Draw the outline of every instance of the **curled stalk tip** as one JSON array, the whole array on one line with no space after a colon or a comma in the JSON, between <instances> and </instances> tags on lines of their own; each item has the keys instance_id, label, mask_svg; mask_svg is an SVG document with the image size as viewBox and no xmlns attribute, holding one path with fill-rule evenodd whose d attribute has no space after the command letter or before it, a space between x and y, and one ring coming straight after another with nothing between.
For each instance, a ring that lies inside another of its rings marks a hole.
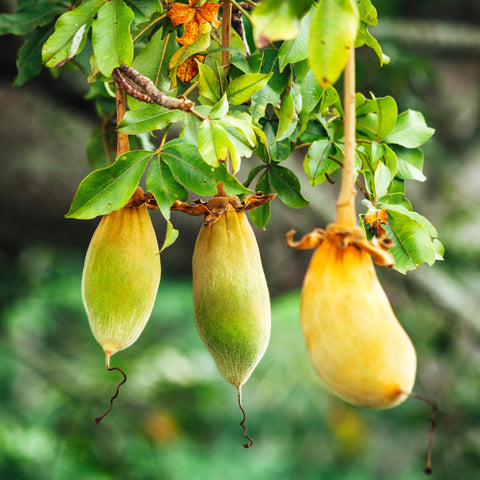
<instances>
[{"instance_id":1,"label":"curled stalk tip","mask_svg":"<svg viewBox=\"0 0 480 480\"><path fill-rule=\"evenodd\" d=\"M247 449L248 448L250 448L253 444L253 439L247 435L247 429L245 424L246 418L246 416L245 411L242 405L241 396L241 387L239 386L237 387L238 395L238 404L243 415L243 418L239 425L243 428L243 435L248 441L248 443L243 443L243 447Z\"/></svg>"},{"instance_id":2,"label":"curled stalk tip","mask_svg":"<svg viewBox=\"0 0 480 480\"><path fill-rule=\"evenodd\" d=\"M123 380L117 385L116 391L115 393L110 400L110 405L108 409L100 416L96 418L95 419L95 424L99 424L106 415L111 411L113 406L113 402L118 395L120 387L126 382L127 378L126 374L120 368L116 367L110 367L109 362L109 358L110 358L107 354L107 370L110 371L116 370L120 372L123 376Z\"/></svg>"}]
</instances>

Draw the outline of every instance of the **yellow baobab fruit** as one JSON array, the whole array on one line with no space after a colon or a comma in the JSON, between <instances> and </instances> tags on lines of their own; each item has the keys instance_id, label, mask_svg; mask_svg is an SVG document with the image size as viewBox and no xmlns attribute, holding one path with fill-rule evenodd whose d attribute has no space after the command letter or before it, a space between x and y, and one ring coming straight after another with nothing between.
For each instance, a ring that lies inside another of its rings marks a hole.
<instances>
[{"instance_id":1,"label":"yellow baobab fruit","mask_svg":"<svg viewBox=\"0 0 480 480\"><path fill-rule=\"evenodd\" d=\"M86 256L82 279L82 294L92 333L105 352L108 368L111 355L132 345L141 333L150 316L154 303L160 279L161 271L159 249L154 229L146 205L139 206L126 206L103 217L92 238ZM141 189L137 189L136 195L144 194Z\"/></svg>"},{"instance_id":2,"label":"yellow baobab fruit","mask_svg":"<svg viewBox=\"0 0 480 480\"><path fill-rule=\"evenodd\" d=\"M395 317L387 297L377 278L371 255L373 247L365 238L361 228L355 226L346 234L345 229L330 225L324 237L323 241L314 253L303 283L301 302L301 326L311 360L317 372L331 390L344 400L354 405L373 408L390 408L404 401L413 388L416 371L416 354L411 341Z\"/></svg>"}]
</instances>

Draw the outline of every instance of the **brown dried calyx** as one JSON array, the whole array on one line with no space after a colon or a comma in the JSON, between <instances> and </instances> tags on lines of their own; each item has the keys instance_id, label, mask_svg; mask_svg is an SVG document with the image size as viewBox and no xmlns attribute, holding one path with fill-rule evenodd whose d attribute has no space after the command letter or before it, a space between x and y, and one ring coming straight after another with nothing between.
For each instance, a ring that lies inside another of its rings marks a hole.
<instances>
[{"instance_id":1,"label":"brown dried calyx","mask_svg":"<svg viewBox=\"0 0 480 480\"><path fill-rule=\"evenodd\" d=\"M255 192L255 194L247 196L243 201L236 196L231 196L227 195L223 187L223 181L217 185L217 194L205 202L198 199L194 201L194 205L185 202L175 201L171 208L173 210L178 210L191 215L198 216L205 215L204 225L208 226L217 222L225 213L229 207L233 207L237 212L251 210L260 206L274 198L277 194L264 194L261 192Z\"/></svg>"},{"instance_id":2,"label":"brown dried calyx","mask_svg":"<svg viewBox=\"0 0 480 480\"><path fill-rule=\"evenodd\" d=\"M366 238L363 230L360 226L348 227L335 224L329 224L326 230L318 228L305 235L298 241L292 240L296 230L290 230L286 235L287 244L292 248L300 250L316 248L322 244L327 237L336 244L338 248L344 249L351 245L367 252L372 256L375 263L380 266L386 266L390 269L393 265L393 258L389 251L393 246L393 241L387 237L373 237L369 242Z\"/></svg>"},{"instance_id":3,"label":"brown dried calyx","mask_svg":"<svg viewBox=\"0 0 480 480\"><path fill-rule=\"evenodd\" d=\"M137 188L132 196L125 206L127 208L139 208L145 205L148 209L155 210L159 207L158 206L153 194L151 193L145 193L141 187L137 187Z\"/></svg>"}]
</instances>

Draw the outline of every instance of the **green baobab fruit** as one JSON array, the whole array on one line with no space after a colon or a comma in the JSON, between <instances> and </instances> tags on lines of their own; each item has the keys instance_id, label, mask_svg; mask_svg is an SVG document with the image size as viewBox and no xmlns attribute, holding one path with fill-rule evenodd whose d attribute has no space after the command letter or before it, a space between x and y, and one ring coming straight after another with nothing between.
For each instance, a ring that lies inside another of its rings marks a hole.
<instances>
[{"instance_id":1,"label":"green baobab fruit","mask_svg":"<svg viewBox=\"0 0 480 480\"><path fill-rule=\"evenodd\" d=\"M144 203L140 206L126 206L103 217L92 238L86 256L82 279L82 297L93 335L105 352L107 370L119 370L124 376L124 380L117 388L116 393L111 402L117 396L119 386L126 381L125 375L119 368L110 368L110 357L117 352L126 348L135 342L143 330L150 316L154 303L160 279L161 271L158 243L146 205ZM143 197L143 192L139 187L131 200L136 200ZM97 423L111 410L112 402L110 408L102 417L96 419Z\"/></svg>"},{"instance_id":2,"label":"green baobab fruit","mask_svg":"<svg viewBox=\"0 0 480 480\"><path fill-rule=\"evenodd\" d=\"M238 387L242 386L247 380L265 352L270 334L270 306L268 289L256 240L245 213L237 211L230 205L218 221L208 226L202 226L197 239L193 256L193 298L195 322L200 336L212 355L220 372L228 382Z\"/></svg>"},{"instance_id":3,"label":"green baobab fruit","mask_svg":"<svg viewBox=\"0 0 480 480\"><path fill-rule=\"evenodd\" d=\"M92 238L86 256L82 280L82 294L92 333L103 349L108 360L115 353L126 348L135 342L141 333L152 311L161 275L159 249L156 237L147 208L144 204L139 207L124 207L103 217Z\"/></svg>"},{"instance_id":4,"label":"green baobab fruit","mask_svg":"<svg viewBox=\"0 0 480 480\"><path fill-rule=\"evenodd\" d=\"M253 442L246 434L244 423L245 413L241 404L241 387L248 379L265 352L269 340L271 319L269 293L255 236L244 211L272 199L274 195L264 196L259 193L246 198L243 203L236 197L227 195L219 184L218 194L206 203L199 202L193 206L179 202L172 208L196 215L205 214L205 220L198 235L192 260L193 282L193 304L196 327L202 340L212 355L222 376L237 388L239 405L244 416L241 424L244 429L244 435L252 443L243 445L248 448Z\"/></svg>"}]
</instances>

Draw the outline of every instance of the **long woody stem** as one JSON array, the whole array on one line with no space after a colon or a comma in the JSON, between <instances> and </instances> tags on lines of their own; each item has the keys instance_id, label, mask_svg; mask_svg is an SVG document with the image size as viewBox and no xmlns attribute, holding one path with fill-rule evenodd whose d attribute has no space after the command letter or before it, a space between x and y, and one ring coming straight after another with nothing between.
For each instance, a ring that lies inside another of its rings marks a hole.
<instances>
[{"instance_id":1,"label":"long woody stem","mask_svg":"<svg viewBox=\"0 0 480 480\"><path fill-rule=\"evenodd\" d=\"M355 197L356 193L355 184L354 168L355 150L355 122L356 118L355 111L355 50L352 44L350 55L344 73L344 154L341 189L337 202L337 214L336 223L347 227L356 226Z\"/></svg>"},{"instance_id":2,"label":"long woody stem","mask_svg":"<svg viewBox=\"0 0 480 480\"><path fill-rule=\"evenodd\" d=\"M119 83L115 82L116 92L116 103L117 125L117 157L124 153L128 152L130 148L128 135L118 131L118 127L120 124L126 112L126 103L124 90L122 88Z\"/></svg>"}]
</instances>

